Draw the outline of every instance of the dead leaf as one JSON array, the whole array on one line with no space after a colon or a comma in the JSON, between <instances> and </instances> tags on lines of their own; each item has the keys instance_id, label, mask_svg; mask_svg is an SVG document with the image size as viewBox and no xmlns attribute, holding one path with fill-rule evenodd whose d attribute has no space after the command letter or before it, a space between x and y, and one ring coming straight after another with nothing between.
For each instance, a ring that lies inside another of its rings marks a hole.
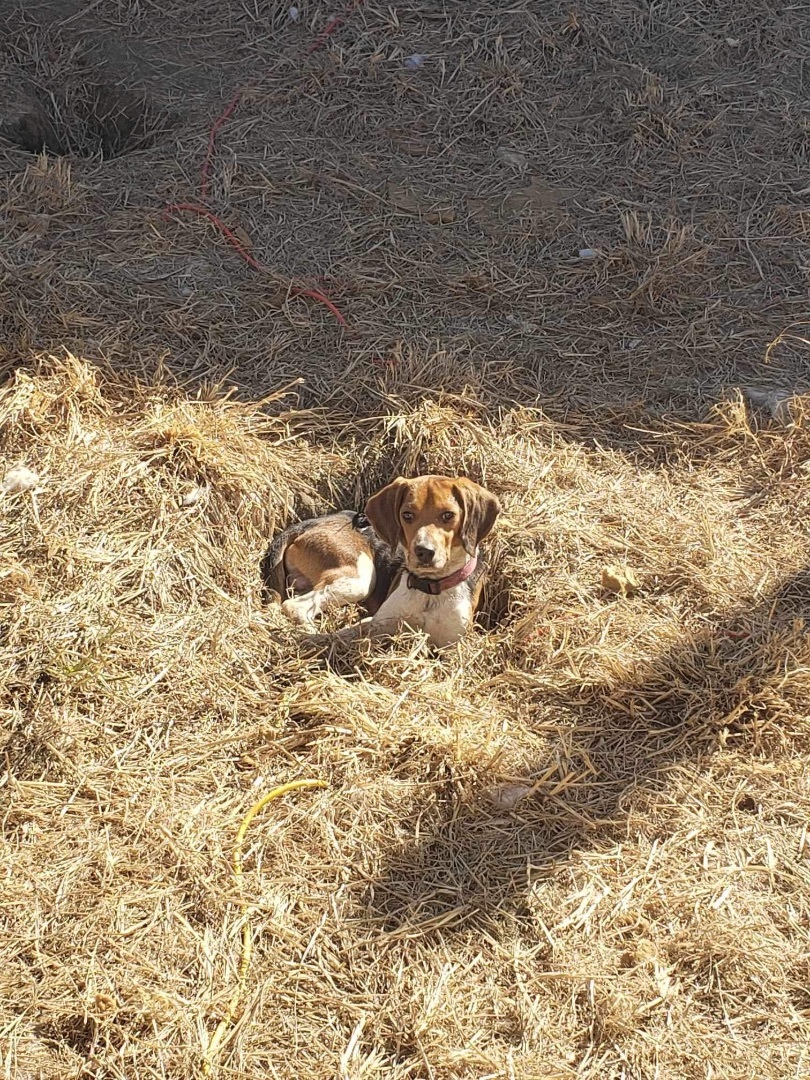
<instances>
[{"instance_id":1,"label":"dead leaf","mask_svg":"<svg viewBox=\"0 0 810 1080\"><path fill-rule=\"evenodd\" d=\"M640 582L631 568L621 565L612 565L603 568L601 576L601 585L604 590L622 596L633 596L640 590Z\"/></svg>"},{"instance_id":2,"label":"dead leaf","mask_svg":"<svg viewBox=\"0 0 810 1080\"><path fill-rule=\"evenodd\" d=\"M503 146L499 146L496 150L496 155L499 160L510 167L522 172L527 168L528 162L526 155L518 151L513 150Z\"/></svg>"},{"instance_id":3,"label":"dead leaf","mask_svg":"<svg viewBox=\"0 0 810 1080\"><path fill-rule=\"evenodd\" d=\"M547 186L539 177L534 177L526 187L509 194L503 201L504 209L515 213L519 213L527 209L532 210L545 210L557 208L574 193L571 189L557 189Z\"/></svg>"},{"instance_id":4,"label":"dead leaf","mask_svg":"<svg viewBox=\"0 0 810 1080\"><path fill-rule=\"evenodd\" d=\"M425 156L432 152L436 147L435 141L427 137L411 136L402 135L391 137L398 150L415 157Z\"/></svg>"},{"instance_id":5,"label":"dead leaf","mask_svg":"<svg viewBox=\"0 0 810 1080\"><path fill-rule=\"evenodd\" d=\"M422 194L393 180L388 184L388 195L391 202L396 208L412 215L417 216L431 224L449 224L455 220L455 213L452 207L439 205L436 200Z\"/></svg>"},{"instance_id":6,"label":"dead leaf","mask_svg":"<svg viewBox=\"0 0 810 1080\"><path fill-rule=\"evenodd\" d=\"M467 198L467 204L471 217L486 234L499 238L507 234L504 226L516 221L527 215L538 222L545 218L553 222L558 221L563 212L561 208L566 200L576 194L574 189L550 187L538 177L533 177L528 185L505 194L481 198Z\"/></svg>"},{"instance_id":7,"label":"dead leaf","mask_svg":"<svg viewBox=\"0 0 810 1080\"><path fill-rule=\"evenodd\" d=\"M253 246L252 241L250 237L245 230L240 227L235 227L232 231L243 248L248 251L251 251Z\"/></svg>"},{"instance_id":8,"label":"dead leaf","mask_svg":"<svg viewBox=\"0 0 810 1080\"><path fill-rule=\"evenodd\" d=\"M437 149L437 140L429 125L423 121L404 127L386 127L386 132L397 149L414 156L421 156Z\"/></svg>"}]
</instances>

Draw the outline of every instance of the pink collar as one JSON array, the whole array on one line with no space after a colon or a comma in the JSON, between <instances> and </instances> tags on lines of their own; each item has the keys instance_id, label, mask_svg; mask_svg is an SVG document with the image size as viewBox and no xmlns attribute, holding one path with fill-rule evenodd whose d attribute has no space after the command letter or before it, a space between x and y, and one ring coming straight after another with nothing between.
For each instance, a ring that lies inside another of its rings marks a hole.
<instances>
[{"instance_id":1,"label":"pink collar","mask_svg":"<svg viewBox=\"0 0 810 1080\"><path fill-rule=\"evenodd\" d=\"M442 579L431 579L419 577L411 572L408 573L407 584L409 589L413 589L433 595L438 595L462 583L472 575L477 566L478 558L476 554L460 570Z\"/></svg>"}]
</instances>

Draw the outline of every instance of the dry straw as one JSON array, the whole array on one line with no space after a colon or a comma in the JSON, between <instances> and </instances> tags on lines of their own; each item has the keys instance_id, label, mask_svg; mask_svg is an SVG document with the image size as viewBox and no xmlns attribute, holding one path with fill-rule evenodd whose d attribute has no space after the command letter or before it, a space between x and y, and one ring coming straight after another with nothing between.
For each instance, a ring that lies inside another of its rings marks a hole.
<instances>
[{"instance_id":1,"label":"dry straw","mask_svg":"<svg viewBox=\"0 0 810 1080\"><path fill-rule=\"evenodd\" d=\"M0 83L36 96L78 148L65 158L0 147L0 821L0 1076L7 1080L182 1080L202 1076L213 1033L224 1024L212 1077L293 1080L801 1080L810 1072L810 645L805 621L810 599L806 154L802 47L808 22L796 4L777 14L741 4L585 5L568 13L543 4L363 4L310 56L305 47L337 11L328 5L230 5L91 5L62 24L30 5L1 28ZM503 501L480 628L452 656L438 661L417 636L314 657L262 596L259 564L271 535L289 521L336 506L355 506L393 474L460 471L489 485ZM208 190L214 206L277 277L323 288L346 315L351 331L249 270L202 220L162 221L161 208L194 192L211 124L238 85L251 88L219 137ZM148 92L163 126L113 159L86 143L89 78ZM241 889L234 879L233 844L246 813L272 788L318 777L330 787L271 802L244 838ZM250 910L251 965L240 982L246 904Z\"/></svg>"},{"instance_id":2,"label":"dry straw","mask_svg":"<svg viewBox=\"0 0 810 1080\"><path fill-rule=\"evenodd\" d=\"M604 1075L627 1058L639 1075L719 1074L784 1077L801 1066L806 1028L808 728L807 560L804 399L793 400L791 426L755 422L742 401L728 403L704 423L647 432L669 459L647 467L619 452L589 448L538 412L519 408L495 422L431 401L378 419L368 438L394 461L444 470L456 458L504 498L485 617L491 623L441 663L416 639L335 656L335 668L299 654L297 633L262 603L258 568L266 539L287 520L326 506L354 483L354 450L327 421L227 399L193 400L171 388L116 388L81 360L42 359L38 373L20 371L0 396L4 462L36 473L38 486L2 495L5 863L4 1059L9 1075L60 1077L85 1067L110 1076L197 1076L209 1060L212 1075L344 1076ZM324 776L331 788L313 803L274 806L245 845L244 889L233 887L228 854L246 808L277 783ZM627 597L602 589L604 567L631 567L640 589ZM240 970L249 906L253 962ZM218 1023L225 1034L205 1059Z\"/></svg>"},{"instance_id":3,"label":"dry straw","mask_svg":"<svg viewBox=\"0 0 810 1080\"><path fill-rule=\"evenodd\" d=\"M322 788L327 785L321 780L303 779L273 788L252 806L241 823L234 842L233 859L234 880L240 893L240 914L243 921L238 980L224 1017L219 1023L204 1052L203 1075L210 1075L215 1068L221 1050L227 1043L231 1027L237 1015L237 1011L246 991L252 953L252 931L250 921L251 911L242 894L243 864L242 850L245 837L253 820L270 802L292 791L311 788Z\"/></svg>"}]
</instances>

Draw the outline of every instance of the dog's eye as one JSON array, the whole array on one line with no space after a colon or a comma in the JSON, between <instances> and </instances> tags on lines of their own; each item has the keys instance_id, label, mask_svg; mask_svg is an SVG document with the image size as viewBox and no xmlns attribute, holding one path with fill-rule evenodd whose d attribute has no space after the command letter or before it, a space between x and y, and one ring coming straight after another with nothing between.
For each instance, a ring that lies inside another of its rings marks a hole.
<instances>
[{"instance_id":1,"label":"dog's eye","mask_svg":"<svg viewBox=\"0 0 810 1080\"><path fill-rule=\"evenodd\" d=\"M442 513L442 520L446 522L452 521L456 516L453 511L446 511Z\"/></svg>"},{"instance_id":2,"label":"dog's eye","mask_svg":"<svg viewBox=\"0 0 810 1080\"><path fill-rule=\"evenodd\" d=\"M406 511L402 513L402 519L406 522L411 523L414 519L414 515L411 511Z\"/></svg>"}]
</instances>

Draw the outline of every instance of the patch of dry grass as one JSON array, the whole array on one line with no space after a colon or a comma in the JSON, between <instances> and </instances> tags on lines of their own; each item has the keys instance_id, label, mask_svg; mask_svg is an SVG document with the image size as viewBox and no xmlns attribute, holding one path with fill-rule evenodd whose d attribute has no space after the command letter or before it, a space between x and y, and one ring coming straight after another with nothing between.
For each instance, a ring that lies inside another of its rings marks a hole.
<instances>
[{"instance_id":1,"label":"patch of dry grass","mask_svg":"<svg viewBox=\"0 0 810 1080\"><path fill-rule=\"evenodd\" d=\"M492 625L439 664L417 639L341 655L335 668L298 656L296 632L260 603L259 559L270 534L293 516L351 500L358 433L307 413L285 412L283 399L251 406L212 393L193 399L172 385L122 388L71 356L17 374L0 395L3 463L37 472L37 488L2 496L4 922L1 1009L6 1076L200 1076L203 1050L233 990L241 929L228 855L241 814L267 787L298 777L325 777L330 789L273 804L248 836L245 870L256 944L245 1006L215 1075L441 1077L802 1076L810 1016L808 1012L808 632L807 439L801 398L792 402L793 425L757 424L739 400L719 409L702 424L636 433L655 461L589 445L536 410L519 408L488 420L475 402L426 401L368 423L367 454L409 471L458 466L483 479L504 499L486 617ZM601 567L619 562L636 571L641 591L627 599L601 591ZM371 466L358 495L378 482Z\"/></svg>"},{"instance_id":2,"label":"patch of dry grass","mask_svg":"<svg viewBox=\"0 0 810 1080\"><path fill-rule=\"evenodd\" d=\"M333 7L302 2L297 23L285 3L116 5L50 0L2 9L0 44L0 482L17 465L37 473L33 489L0 493L0 800L3 886L0 892L0 1076L22 1080L194 1078L235 985L242 928L229 855L239 820L265 789L301 777L324 777L330 788L273 803L249 833L244 859L255 946L245 1002L214 1075L317 1080L800 1080L810 1074L810 785L810 648L805 622L810 594L806 51L809 24L800 5L610 4L364 2L318 52L305 51ZM467 472L502 498L480 630L440 664L416 637L313 659L261 596L260 557L276 528L329 506L357 506L394 473ZM271 273L254 274L201 217L162 217L164 206L196 197L210 125L239 85L244 94L218 139L209 204ZM294 279L326 291L348 317L349 329L283 284ZM62 157L25 152L30 103ZM602 588L606 566L636 575L628 595Z\"/></svg>"}]
</instances>

